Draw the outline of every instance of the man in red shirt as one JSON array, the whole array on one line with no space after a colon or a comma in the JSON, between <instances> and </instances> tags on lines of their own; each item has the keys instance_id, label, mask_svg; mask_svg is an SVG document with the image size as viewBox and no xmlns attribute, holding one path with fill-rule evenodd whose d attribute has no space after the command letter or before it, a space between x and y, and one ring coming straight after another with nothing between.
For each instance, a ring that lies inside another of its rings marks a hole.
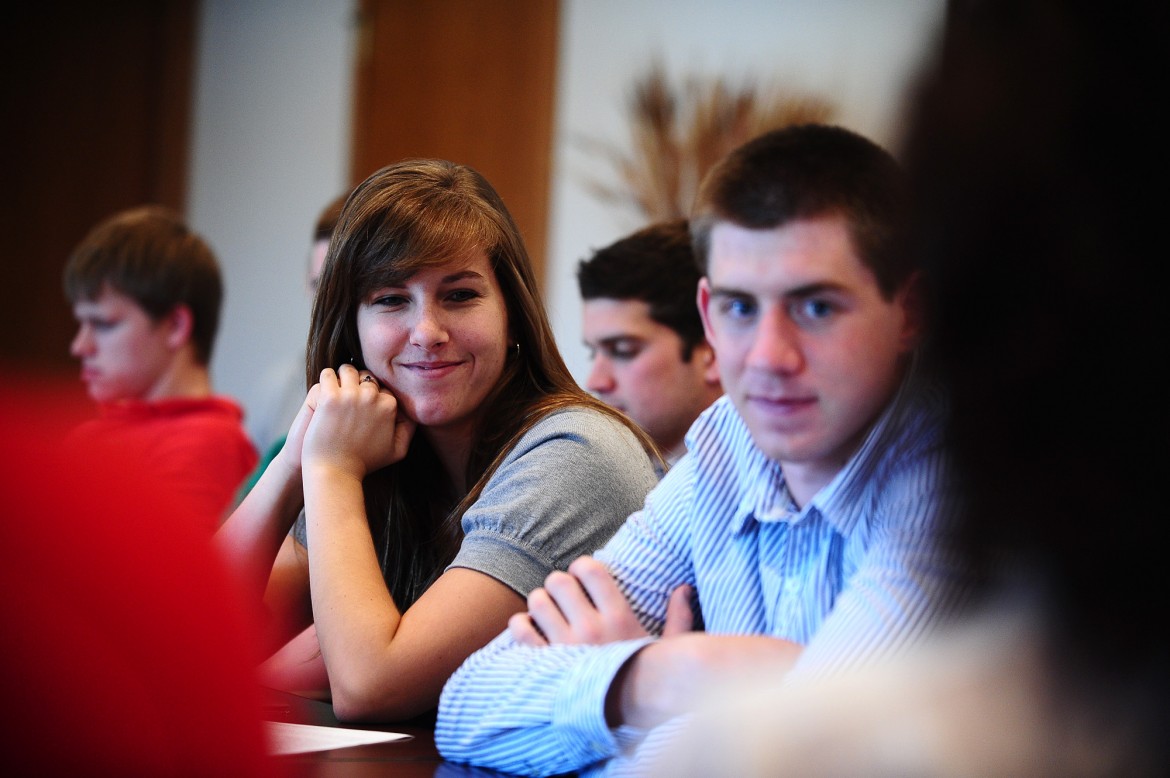
<instances>
[{"instance_id":1,"label":"man in red shirt","mask_svg":"<svg viewBox=\"0 0 1170 778\"><path fill-rule=\"evenodd\" d=\"M208 369L222 298L222 283L217 261L209 246L174 213L162 207L148 206L121 212L98 224L73 252L64 271L64 289L79 325L70 352L81 361L81 375L90 397L99 404L100 417L80 426L69 439L72 445L113 444L143 454L153 471L143 475L160 479L168 491L189 502L211 530L218 525L237 488L257 462L257 452L242 427L242 410L232 399L214 396Z\"/></svg>"}]
</instances>

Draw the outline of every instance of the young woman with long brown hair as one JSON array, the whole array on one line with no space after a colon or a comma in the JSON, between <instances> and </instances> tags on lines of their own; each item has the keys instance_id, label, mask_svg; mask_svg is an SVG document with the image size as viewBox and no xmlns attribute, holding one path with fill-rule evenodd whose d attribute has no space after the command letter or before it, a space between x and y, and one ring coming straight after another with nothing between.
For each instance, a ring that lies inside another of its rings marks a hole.
<instances>
[{"instance_id":1,"label":"young woman with long brown hair","mask_svg":"<svg viewBox=\"0 0 1170 778\"><path fill-rule=\"evenodd\" d=\"M407 160L381 169L352 191L333 235L313 309L307 368L308 395L283 449L218 535L230 561L261 591L282 648L266 664L267 679L279 686L328 694L340 719L386 720L410 717L434 709L444 682L465 657L499 633L550 572L601 546L656 483L650 441L632 422L585 393L573 380L557 350L522 240L504 204L489 183L471 168L437 160Z\"/></svg>"}]
</instances>

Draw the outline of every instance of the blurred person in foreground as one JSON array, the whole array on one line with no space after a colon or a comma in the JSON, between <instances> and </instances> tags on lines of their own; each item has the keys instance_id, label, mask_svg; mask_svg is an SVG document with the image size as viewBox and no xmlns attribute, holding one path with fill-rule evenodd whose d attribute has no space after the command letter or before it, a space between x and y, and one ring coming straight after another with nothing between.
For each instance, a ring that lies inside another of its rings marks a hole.
<instances>
[{"instance_id":1,"label":"blurred person in foreground","mask_svg":"<svg viewBox=\"0 0 1170 778\"><path fill-rule=\"evenodd\" d=\"M14 775L269 776L284 774L266 754L260 695L253 662L258 646L228 572L212 548L203 506L152 474L148 453L103 438L84 448L62 446L74 419L91 411L50 379L8 371L0 392L0 501L3 505L5 541L0 547L0 620L5 631L0 685L11 708L1 738L7 772Z\"/></svg>"},{"instance_id":2,"label":"blurred person in foreground","mask_svg":"<svg viewBox=\"0 0 1170 778\"><path fill-rule=\"evenodd\" d=\"M81 363L81 377L91 398L98 403L99 417L79 426L66 444L74 448L115 441L140 454L149 471L198 512L201 524L212 530L219 524L237 489L257 462L257 454L242 426L242 410L231 398L214 396L208 368L216 335L223 292L219 266L209 245L168 208L145 206L115 214L94 227L71 254L64 271L64 290L79 326L70 351Z\"/></svg>"},{"instance_id":3,"label":"blurred person in foreground","mask_svg":"<svg viewBox=\"0 0 1170 778\"><path fill-rule=\"evenodd\" d=\"M670 466L686 452L684 436L699 414L723 393L713 350L706 340L695 299L700 275L693 253L686 219L650 225L595 252L578 264L577 277L582 300L582 332L592 363L585 386L602 400L630 416L653 438Z\"/></svg>"},{"instance_id":4,"label":"blurred person in foreground","mask_svg":"<svg viewBox=\"0 0 1170 778\"><path fill-rule=\"evenodd\" d=\"M1147 116L1149 94L1164 68L1164 7L1145 2L1116 13L1090 4L966 0L952 4L944 37L913 108L905 156L918 203L913 245L929 271L933 334L929 358L953 400L947 439L955 461L961 518L952 548L973 567L979 595L970 614L946 635L911 656L826 683L791 685L757 679L753 689L737 687L717 696L652 771L664 775L928 775L1161 776L1167 772L1166 722L1170 719L1168 644L1154 603L1163 581L1166 448L1170 435L1163 388L1154 375L1164 349L1164 289L1151 281L1162 236L1163 206L1149 191L1151 151L1165 145L1160 127Z\"/></svg>"}]
</instances>

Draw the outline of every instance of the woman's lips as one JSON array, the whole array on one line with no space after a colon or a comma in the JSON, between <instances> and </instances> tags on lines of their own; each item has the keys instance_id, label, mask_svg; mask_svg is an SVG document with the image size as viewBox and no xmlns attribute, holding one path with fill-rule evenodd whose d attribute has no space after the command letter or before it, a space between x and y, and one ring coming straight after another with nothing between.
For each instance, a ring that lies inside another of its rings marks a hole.
<instances>
[{"instance_id":1,"label":"woman's lips","mask_svg":"<svg viewBox=\"0 0 1170 778\"><path fill-rule=\"evenodd\" d=\"M415 375L426 378L438 378L449 374L463 364L459 361L437 361L435 362L420 362L400 363L400 366L410 371Z\"/></svg>"}]
</instances>

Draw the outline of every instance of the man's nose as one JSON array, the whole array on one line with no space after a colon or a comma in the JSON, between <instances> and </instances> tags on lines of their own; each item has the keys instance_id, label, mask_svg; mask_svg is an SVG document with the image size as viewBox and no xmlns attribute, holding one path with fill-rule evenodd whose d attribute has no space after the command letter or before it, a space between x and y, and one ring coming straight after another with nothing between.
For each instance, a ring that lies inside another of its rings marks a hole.
<instances>
[{"instance_id":1,"label":"man's nose","mask_svg":"<svg viewBox=\"0 0 1170 778\"><path fill-rule=\"evenodd\" d=\"M779 374L794 374L803 369L805 363L800 329L782 309L772 309L762 315L747 356L747 365L753 369Z\"/></svg>"},{"instance_id":2,"label":"man's nose","mask_svg":"<svg viewBox=\"0 0 1170 778\"><path fill-rule=\"evenodd\" d=\"M613 391L615 384L612 367L609 358L601 354L596 354L593 359L590 372L587 378L586 387L589 391L595 394L606 394Z\"/></svg>"},{"instance_id":3,"label":"man's nose","mask_svg":"<svg viewBox=\"0 0 1170 778\"><path fill-rule=\"evenodd\" d=\"M82 324L79 328L70 345L70 352L73 357L80 358L91 354L93 350L93 339L88 327Z\"/></svg>"}]
</instances>

